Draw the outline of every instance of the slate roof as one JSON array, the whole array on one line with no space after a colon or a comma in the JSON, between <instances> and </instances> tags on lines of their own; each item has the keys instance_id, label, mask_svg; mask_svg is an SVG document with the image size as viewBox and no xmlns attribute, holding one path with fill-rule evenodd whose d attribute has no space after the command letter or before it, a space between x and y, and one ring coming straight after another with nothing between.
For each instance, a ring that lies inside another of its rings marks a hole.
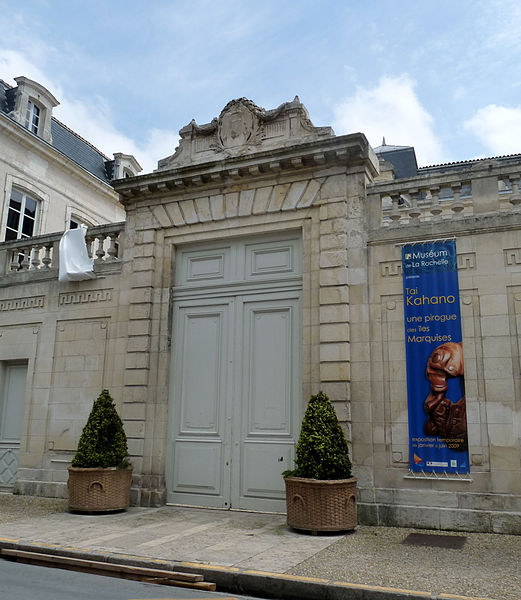
<instances>
[{"instance_id":1,"label":"slate roof","mask_svg":"<svg viewBox=\"0 0 521 600\"><path fill-rule=\"evenodd\" d=\"M52 116L51 125L52 147L105 183L109 183L113 175L113 161L106 156L91 144L58 120ZM15 94L16 89L0 79L0 111L7 115L14 107ZM29 136L35 134L28 132Z\"/></svg>"},{"instance_id":2,"label":"slate roof","mask_svg":"<svg viewBox=\"0 0 521 600\"><path fill-rule=\"evenodd\" d=\"M515 154L486 157L419 167L417 165L414 147L410 146L399 146L386 144L384 138L384 143L374 149L375 154L380 157L389 162L395 167L395 179L413 177L420 175L465 169L467 169L471 166L482 161L517 162L521 159L521 154Z\"/></svg>"},{"instance_id":3,"label":"slate roof","mask_svg":"<svg viewBox=\"0 0 521 600\"><path fill-rule=\"evenodd\" d=\"M5 113L8 112L7 99L6 93L9 88L6 83L1 80L0 81L0 111Z\"/></svg>"},{"instance_id":4,"label":"slate roof","mask_svg":"<svg viewBox=\"0 0 521 600\"><path fill-rule=\"evenodd\" d=\"M486 157L466 160L467 161L461 161L437 164L438 165L430 165L418 168L418 174L423 174L468 168L471 165L484 161L496 161L504 163L514 162L518 163L521 159L521 154L517 153L516 154L502 155L490 157Z\"/></svg>"},{"instance_id":5,"label":"slate roof","mask_svg":"<svg viewBox=\"0 0 521 600\"><path fill-rule=\"evenodd\" d=\"M418 174L418 167L414 147L409 146L382 145L374 149L376 155L391 163L394 167L395 179L414 177Z\"/></svg>"},{"instance_id":6,"label":"slate roof","mask_svg":"<svg viewBox=\"0 0 521 600\"><path fill-rule=\"evenodd\" d=\"M411 146L405 146L395 145L383 144L373 149L375 153L380 154L378 153L389 152L398 150L409 149L413 147Z\"/></svg>"}]
</instances>

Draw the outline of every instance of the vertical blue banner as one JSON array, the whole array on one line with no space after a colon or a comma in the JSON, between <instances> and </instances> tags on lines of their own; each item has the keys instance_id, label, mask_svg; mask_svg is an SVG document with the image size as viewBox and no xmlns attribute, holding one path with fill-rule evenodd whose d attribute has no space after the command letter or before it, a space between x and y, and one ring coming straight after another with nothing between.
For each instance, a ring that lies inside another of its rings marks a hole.
<instances>
[{"instance_id":1,"label":"vertical blue banner","mask_svg":"<svg viewBox=\"0 0 521 600\"><path fill-rule=\"evenodd\" d=\"M410 467L411 471L462 473L469 473L468 444L460 307L455 240L448 240L404 245L402 252L408 407Z\"/></svg>"}]
</instances>

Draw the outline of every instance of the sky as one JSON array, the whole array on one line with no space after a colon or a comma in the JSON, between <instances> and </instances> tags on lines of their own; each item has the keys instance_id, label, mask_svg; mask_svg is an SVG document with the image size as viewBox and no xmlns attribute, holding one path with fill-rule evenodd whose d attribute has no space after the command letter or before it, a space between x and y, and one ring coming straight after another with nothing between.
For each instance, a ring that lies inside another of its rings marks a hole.
<instances>
[{"instance_id":1,"label":"sky","mask_svg":"<svg viewBox=\"0 0 521 600\"><path fill-rule=\"evenodd\" d=\"M227 0L66 0L0 0L0 78L14 86L13 78L23 75L44 85L61 102L52 114L110 157L116 152L134 154L146 173L156 168L158 160L172 154L178 143L178 131L193 119L200 124L212 121L232 98L246 97L268 110L299 96L315 126L331 125L337 135L362 131L374 148L382 143L414 146L420 166L521 152L521 2L517 0Z\"/></svg>"}]
</instances>

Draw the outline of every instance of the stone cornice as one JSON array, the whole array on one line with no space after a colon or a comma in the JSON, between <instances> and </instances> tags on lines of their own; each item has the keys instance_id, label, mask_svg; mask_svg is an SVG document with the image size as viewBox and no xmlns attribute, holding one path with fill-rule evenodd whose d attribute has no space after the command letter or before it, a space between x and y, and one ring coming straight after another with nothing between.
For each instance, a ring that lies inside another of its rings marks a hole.
<instances>
[{"instance_id":1,"label":"stone cornice","mask_svg":"<svg viewBox=\"0 0 521 600\"><path fill-rule=\"evenodd\" d=\"M410 242L427 239L433 239L491 233L514 230L519 230L521 226L521 213L495 213L486 215L471 216L449 220L432 222L432 221L383 227L377 230L371 230L368 235L368 245L377 245L381 244Z\"/></svg>"},{"instance_id":2,"label":"stone cornice","mask_svg":"<svg viewBox=\"0 0 521 600\"><path fill-rule=\"evenodd\" d=\"M475 164L473 163L464 168L452 169L437 172L421 173L416 177L404 178L372 183L368 187L367 194L384 194L392 192L404 192L409 189L429 189L444 184L448 185L456 182L468 182L474 180L496 176L497 177L512 175L517 176L521 175L521 165L519 163L504 163L497 161L491 160L482 162Z\"/></svg>"},{"instance_id":3,"label":"stone cornice","mask_svg":"<svg viewBox=\"0 0 521 600\"><path fill-rule=\"evenodd\" d=\"M258 153L169 170L163 170L136 177L117 180L113 182L114 187L119 193L123 204L142 198L146 199L157 195L177 193L184 193L189 190L213 188L228 184L243 183L254 179L271 178L282 173L288 174L336 166L350 167L363 165L373 177L377 172L377 160L364 135L358 133L344 136L334 137Z\"/></svg>"}]
</instances>

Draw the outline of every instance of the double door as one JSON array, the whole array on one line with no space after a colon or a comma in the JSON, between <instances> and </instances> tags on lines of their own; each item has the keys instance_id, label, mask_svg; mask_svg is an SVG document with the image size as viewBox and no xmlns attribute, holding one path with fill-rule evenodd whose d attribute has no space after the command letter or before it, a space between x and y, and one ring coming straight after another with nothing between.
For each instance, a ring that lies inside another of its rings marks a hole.
<instances>
[{"instance_id":1,"label":"double door","mask_svg":"<svg viewBox=\"0 0 521 600\"><path fill-rule=\"evenodd\" d=\"M270 291L262 291L263 286L252 283L225 286L213 291L206 289L174 302L171 377L171 411L169 471L167 478L168 502L199 506L270 511L282 511L286 508L282 471L292 467L295 442L300 414L301 387L300 374L300 281L285 285L283 280L269 284Z\"/></svg>"}]
</instances>

